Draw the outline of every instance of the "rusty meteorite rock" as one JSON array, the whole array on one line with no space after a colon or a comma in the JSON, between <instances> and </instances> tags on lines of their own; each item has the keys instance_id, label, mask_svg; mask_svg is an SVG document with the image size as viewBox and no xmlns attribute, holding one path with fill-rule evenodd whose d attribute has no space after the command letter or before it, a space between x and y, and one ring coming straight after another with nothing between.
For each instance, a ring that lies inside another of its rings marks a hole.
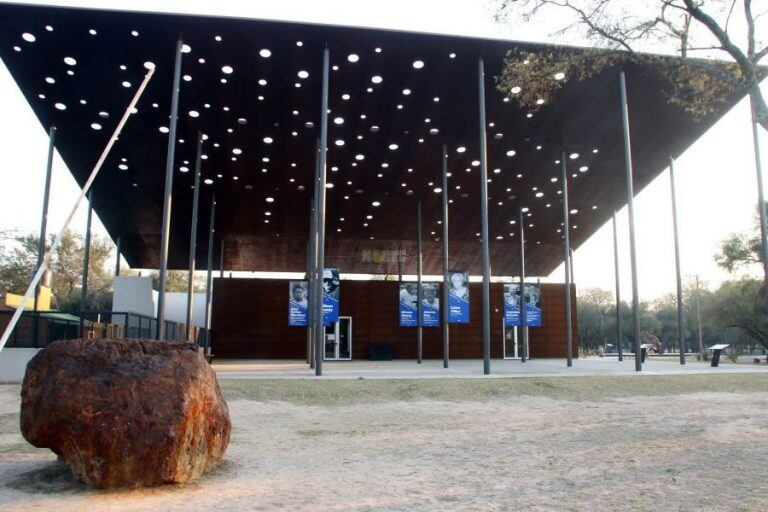
<instances>
[{"instance_id":1,"label":"rusty meteorite rock","mask_svg":"<svg viewBox=\"0 0 768 512\"><path fill-rule=\"evenodd\" d=\"M23 435L33 446L49 448L67 462L75 475L86 483L97 488L138 487L191 481L215 466L224 454L230 439L231 424L227 405L222 398L215 374L194 343L169 341L96 339L57 341L38 353L28 364L22 388L21 429Z\"/></svg>"}]
</instances>

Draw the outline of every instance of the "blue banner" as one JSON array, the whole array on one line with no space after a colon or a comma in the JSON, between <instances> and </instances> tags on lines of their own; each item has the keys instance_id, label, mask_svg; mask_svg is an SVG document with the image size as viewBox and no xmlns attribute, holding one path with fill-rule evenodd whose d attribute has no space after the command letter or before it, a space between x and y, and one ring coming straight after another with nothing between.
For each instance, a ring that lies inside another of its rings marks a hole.
<instances>
[{"instance_id":1,"label":"blue banner","mask_svg":"<svg viewBox=\"0 0 768 512\"><path fill-rule=\"evenodd\" d=\"M504 322L505 326L520 326L520 289L519 284L513 283L506 283L503 285L504 295Z\"/></svg>"},{"instance_id":2,"label":"blue banner","mask_svg":"<svg viewBox=\"0 0 768 512\"><path fill-rule=\"evenodd\" d=\"M439 327L440 323L439 285L439 283L422 283L422 326L427 327Z\"/></svg>"},{"instance_id":3,"label":"blue banner","mask_svg":"<svg viewBox=\"0 0 768 512\"><path fill-rule=\"evenodd\" d=\"M453 271L449 270L449 288L448 323L469 323L469 276L467 271Z\"/></svg>"},{"instance_id":4,"label":"blue banner","mask_svg":"<svg viewBox=\"0 0 768 512\"><path fill-rule=\"evenodd\" d=\"M525 284L525 306L526 316L525 318L527 326L536 327L541 326L542 322L541 299L540 286L537 284Z\"/></svg>"},{"instance_id":5,"label":"blue banner","mask_svg":"<svg viewBox=\"0 0 768 512\"><path fill-rule=\"evenodd\" d=\"M308 326L308 285L307 281L289 281L289 305L288 309L289 313L289 326Z\"/></svg>"},{"instance_id":6,"label":"blue banner","mask_svg":"<svg viewBox=\"0 0 768 512\"><path fill-rule=\"evenodd\" d=\"M339 284L340 286L339 271L337 268L326 268L323 272L323 325L326 326L338 321L339 315Z\"/></svg>"},{"instance_id":7,"label":"blue banner","mask_svg":"<svg viewBox=\"0 0 768 512\"><path fill-rule=\"evenodd\" d=\"M399 323L400 327L417 327L417 304L416 300L417 294L417 283L411 282L400 282L399 299Z\"/></svg>"},{"instance_id":8,"label":"blue banner","mask_svg":"<svg viewBox=\"0 0 768 512\"><path fill-rule=\"evenodd\" d=\"M518 283L508 283L504 285L504 321L506 326L521 326L521 321L520 306L521 300L520 287ZM525 325L531 327L540 327L542 321L540 297L540 286L537 284L531 284L525 283Z\"/></svg>"}]
</instances>

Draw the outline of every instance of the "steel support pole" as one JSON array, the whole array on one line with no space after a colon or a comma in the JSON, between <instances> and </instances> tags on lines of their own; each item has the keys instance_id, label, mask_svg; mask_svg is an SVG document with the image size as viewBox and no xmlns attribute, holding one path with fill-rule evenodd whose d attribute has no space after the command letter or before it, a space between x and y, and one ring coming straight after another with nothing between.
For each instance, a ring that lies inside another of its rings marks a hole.
<instances>
[{"instance_id":1,"label":"steel support pole","mask_svg":"<svg viewBox=\"0 0 768 512\"><path fill-rule=\"evenodd\" d=\"M449 230L448 225L449 221L448 194L448 179L447 146L443 143L442 148L442 221L443 232L442 247L443 271L442 315L443 323L443 368L449 368L449 350L450 346L449 339L449 281L448 277L449 261Z\"/></svg>"},{"instance_id":2,"label":"steel support pole","mask_svg":"<svg viewBox=\"0 0 768 512\"><path fill-rule=\"evenodd\" d=\"M204 347L204 356L210 356L211 352L211 330L212 310L213 258L215 223L215 213L216 203L215 196L212 196L209 223L207 262L206 295L205 320L205 330L206 328Z\"/></svg>"},{"instance_id":3,"label":"steel support pole","mask_svg":"<svg viewBox=\"0 0 768 512\"><path fill-rule=\"evenodd\" d=\"M618 244L617 224L616 217L616 211L614 211L612 217L613 237L614 259L615 288L616 302L616 333L618 356L618 361L623 361L622 339L621 312L620 273L619 265Z\"/></svg>"},{"instance_id":4,"label":"steel support pole","mask_svg":"<svg viewBox=\"0 0 768 512\"><path fill-rule=\"evenodd\" d=\"M55 125L51 125L49 129L49 142L47 155L46 172L40 232L38 242L38 255L37 259L36 270L41 267L46 250L46 245L47 225L53 160L55 147L55 140L57 129ZM34 312L38 312L38 301L40 290L40 285L38 284L35 291L34 302ZM37 332L37 317L35 320L35 333ZM37 337L35 334L35 341Z\"/></svg>"},{"instance_id":5,"label":"steel support pole","mask_svg":"<svg viewBox=\"0 0 768 512\"><path fill-rule=\"evenodd\" d=\"M158 300L157 317L157 339L162 340L166 338L163 326L165 318L165 291L167 276L168 245L169 241L172 202L174 162L176 140L181 69L183 40L179 39L176 46L170 119L169 120L169 133L165 177L163 211L161 238Z\"/></svg>"},{"instance_id":6,"label":"steel support pole","mask_svg":"<svg viewBox=\"0 0 768 512\"><path fill-rule=\"evenodd\" d=\"M764 279L764 289L768 292L768 230L766 216L766 210L763 185L762 168L759 144L758 125L756 117L755 106L754 101L750 99L751 109L752 117L751 115L753 141L758 193L759 206L758 204L761 232L761 249L763 261Z\"/></svg>"},{"instance_id":7,"label":"steel support pole","mask_svg":"<svg viewBox=\"0 0 768 512\"><path fill-rule=\"evenodd\" d=\"M315 186L318 192L317 198L317 258L316 281L318 283L316 295L316 306L317 324L321 333L317 337L315 371L316 376L322 376L322 360L323 350L322 341L324 337L323 320L323 289L321 285L325 262L324 257L326 198L326 175L327 153L328 125L329 66L330 54L329 50L326 46L323 53L323 61L320 120L320 134L318 176Z\"/></svg>"},{"instance_id":8,"label":"steel support pole","mask_svg":"<svg viewBox=\"0 0 768 512\"><path fill-rule=\"evenodd\" d=\"M491 271L490 266L489 243L488 212L488 198L487 147L485 95L484 62L481 57L478 61L478 87L479 121L480 169L480 186L482 248L482 261L483 277L482 288L483 310L483 374L490 375L490 277Z\"/></svg>"},{"instance_id":9,"label":"steel support pole","mask_svg":"<svg viewBox=\"0 0 768 512\"><path fill-rule=\"evenodd\" d=\"M79 334L81 338L83 334L83 314L87 308L88 282L89 272L91 233L93 202L93 188L88 193L88 205L83 252L83 268L82 272L81 289Z\"/></svg>"},{"instance_id":10,"label":"steel support pole","mask_svg":"<svg viewBox=\"0 0 768 512\"><path fill-rule=\"evenodd\" d=\"M317 347L323 345L323 340L324 332L322 324L318 319L317 312L318 311L317 300L318 296L322 297L322 292L318 292L318 287L322 287L322 282L317 279L318 265L318 256L317 252L318 246L318 207L319 188L317 184L319 180L320 150L320 141L318 137L316 141L315 153L314 180L315 185L311 202L312 213L310 229L310 243L312 255L311 264L311 269L309 277L310 297L310 301L308 301L309 313L309 322L312 326L311 331L312 341L310 369L314 369L318 355ZM323 357L321 353L318 357Z\"/></svg>"},{"instance_id":11,"label":"steel support pole","mask_svg":"<svg viewBox=\"0 0 768 512\"><path fill-rule=\"evenodd\" d=\"M313 341L312 332L313 328L311 316L312 314L312 291L311 280L313 256L312 257L313 247L311 242L308 238L307 247L307 268L305 276L307 283L307 289L308 293L307 300L307 332L306 362L312 369L314 366L314 361L312 348L313 346ZM314 200L311 200L310 209L310 230L312 221L314 206Z\"/></svg>"},{"instance_id":12,"label":"steel support pole","mask_svg":"<svg viewBox=\"0 0 768 512\"><path fill-rule=\"evenodd\" d=\"M571 298L571 262L569 216L568 180L567 171L567 157L565 149L561 148L561 171L562 193L562 201L563 209L562 213L563 223L563 243L564 263L565 285L565 305L566 327L566 345L567 367L573 367L572 309Z\"/></svg>"},{"instance_id":13,"label":"steel support pole","mask_svg":"<svg viewBox=\"0 0 768 512\"><path fill-rule=\"evenodd\" d=\"M193 317L194 287L194 275L196 264L197 231L198 219L199 195L201 171L202 151L203 137L200 131L198 135L194 175L193 201L191 217L189 257L187 295L186 322L186 339L189 340Z\"/></svg>"},{"instance_id":14,"label":"steel support pole","mask_svg":"<svg viewBox=\"0 0 768 512\"><path fill-rule=\"evenodd\" d=\"M122 244L121 240L121 236L118 236L116 243L116 253L115 270L115 274L114 272L115 277L120 276L121 268L121 248Z\"/></svg>"},{"instance_id":15,"label":"steel support pole","mask_svg":"<svg viewBox=\"0 0 768 512\"><path fill-rule=\"evenodd\" d=\"M219 274L220 278L224 278L224 267L225 245L225 239L222 239L220 245L220 249L219 270Z\"/></svg>"},{"instance_id":16,"label":"steel support pole","mask_svg":"<svg viewBox=\"0 0 768 512\"><path fill-rule=\"evenodd\" d=\"M622 69L620 76L621 113L624 143L625 163L627 194L627 202L629 222L630 248L633 304L633 322L634 338L635 366L636 371L642 371L640 340L640 327L638 283L635 232L633 177L633 173L630 130L625 74Z\"/></svg>"},{"instance_id":17,"label":"steel support pole","mask_svg":"<svg viewBox=\"0 0 768 512\"><path fill-rule=\"evenodd\" d=\"M417 203L417 264L417 364L422 364L422 315L423 311L422 302L423 298L422 293L422 233L421 210L421 203L419 200Z\"/></svg>"},{"instance_id":18,"label":"steel support pole","mask_svg":"<svg viewBox=\"0 0 768 512\"><path fill-rule=\"evenodd\" d=\"M677 312L678 334L680 357L679 355L680 365L686 364L686 346L684 322L683 297L679 242L677 205L675 181L674 160L670 155L669 162L672 208L675 262L676 276Z\"/></svg>"},{"instance_id":19,"label":"steel support pole","mask_svg":"<svg viewBox=\"0 0 768 512\"><path fill-rule=\"evenodd\" d=\"M521 362L526 362L528 358L528 338L525 295L525 240L524 215L521 207L519 211L519 217L518 221L519 227L519 250L520 262L519 274L520 298L520 336L519 336L521 351Z\"/></svg>"}]
</instances>

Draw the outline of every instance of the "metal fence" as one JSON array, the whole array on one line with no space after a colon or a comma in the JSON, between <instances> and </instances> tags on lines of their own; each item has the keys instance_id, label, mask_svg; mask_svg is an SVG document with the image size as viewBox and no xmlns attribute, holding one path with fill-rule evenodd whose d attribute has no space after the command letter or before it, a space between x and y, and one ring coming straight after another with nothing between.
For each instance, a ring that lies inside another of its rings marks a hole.
<instances>
[{"instance_id":1,"label":"metal fence","mask_svg":"<svg viewBox=\"0 0 768 512\"><path fill-rule=\"evenodd\" d=\"M102 338L131 339L146 338L150 339L157 338L157 318L126 312L99 311L70 313L57 311L39 312L26 311L22 314L7 343L8 347L43 348L57 340L83 338L89 339ZM205 329L192 325L187 339L185 324L171 321L164 321L165 340L190 340L203 347L207 333ZM4 330L13 315L13 311L0 309L0 331Z\"/></svg>"}]
</instances>

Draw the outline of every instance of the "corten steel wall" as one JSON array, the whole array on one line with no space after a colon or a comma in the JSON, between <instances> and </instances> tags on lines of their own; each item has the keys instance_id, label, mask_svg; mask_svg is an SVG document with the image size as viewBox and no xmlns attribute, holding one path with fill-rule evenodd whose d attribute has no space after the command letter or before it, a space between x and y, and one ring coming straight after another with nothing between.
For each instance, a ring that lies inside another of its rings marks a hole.
<instances>
[{"instance_id":1,"label":"corten steel wall","mask_svg":"<svg viewBox=\"0 0 768 512\"><path fill-rule=\"evenodd\" d=\"M288 326L288 280L217 278L214 282L212 325L213 336L212 351L216 357L269 359L273 358L302 359L306 357L306 328ZM340 315L353 317L353 359L369 359L369 344L387 342L393 343L395 358L416 359L416 328L398 327L398 283L394 281L341 281ZM542 284L541 288L542 314L542 327L530 328L530 357L566 357L564 284ZM481 283L472 283L470 287L470 324L450 324L450 358L482 358ZM502 358L502 340L503 296L501 283L491 283L491 357ZM425 358L442 358L441 327L429 328L423 330L423 353ZM578 355L578 330L575 306L573 312L573 355ZM572 300L575 305L575 287L572 287Z\"/></svg>"}]
</instances>

